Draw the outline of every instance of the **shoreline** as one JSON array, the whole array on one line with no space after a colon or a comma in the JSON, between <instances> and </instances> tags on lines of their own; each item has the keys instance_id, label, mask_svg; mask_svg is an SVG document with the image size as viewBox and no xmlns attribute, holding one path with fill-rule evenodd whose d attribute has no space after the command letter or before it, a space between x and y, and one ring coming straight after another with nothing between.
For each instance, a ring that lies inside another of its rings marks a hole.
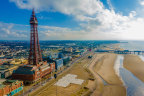
<instances>
[{"instance_id":1,"label":"shoreline","mask_svg":"<svg viewBox=\"0 0 144 96\"><path fill-rule=\"evenodd\" d=\"M107 96L108 93L109 95L110 96L126 96L126 90L124 86L123 87L123 83L120 79L120 78L116 73L114 69L114 68L116 57L118 55L114 54L107 54L102 64L100 69L99 69L97 73L109 84L105 86L104 87L103 95L101 96Z\"/></svg>"},{"instance_id":2,"label":"shoreline","mask_svg":"<svg viewBox=\"0 0 144 96\"><path fill-rule=\"evenodd\" d=\"M115 74L114 66L116 58L117 55L115 54L106 54L105 58L104 58L102 62L101 60L102 64L100 65L101 67L97 70L95 71L109 84L121 84L119 85L123 84L121 80L120 81L119 76L117 76L116 72Z\"/></svg>"},{"instance_id":3,"label":"shoreline","mask_svg":"<svg viewBox=\"0 0 144 96\"><path fill-rule=\"evenodd\" d=\"M144 82L144 62L139 56L135 55L125 55L124 62L124 67L128 70L134 74L132 75L134 75L143 82Z\"/></svg>"},{"instance_id":4,"label":"shoreline","mask_svg":"<svg viewBox=\"0 0 144 96\"><path fill-rule=\"evenodd\" d=\"M121 62L117 59L119 58L118 55L117 55L114 66L114 69L116 74L119 78L123 84L123 86L126 86L125 83L120 75L120 70L119 69L121 65L119 62ZM121 54L121 56L122 56L122 55ZM123 56L123 58L124 58L124 57Z\"/></svg>"},{"instance_id":5,"label":"shoreline","mask_svg":"<svg viewBox=\"0 0 144 96\"><path fill-rule=\"evenodd\" d=\"M101 89L99 91L100 92L102 93L98 93L100 94L96 96L107 96L108 93L109 95L110 96L126 96L126 88L124 87L122 82L115 72L114 67L115 62L116 58L116 54L104 54L104 58L102 58L93 64L94 69L93 67L95 73L93 73L97 76L96 81L97 79L97 85L98 83L100 87L101 85ZM95 90L92 96L95 96L98 91L96 90ZM105 86L103 80L107 83ZM97 58L99 58L99 55L102 55L100 54L98 54Z\"/></svg>"}]
</instances>

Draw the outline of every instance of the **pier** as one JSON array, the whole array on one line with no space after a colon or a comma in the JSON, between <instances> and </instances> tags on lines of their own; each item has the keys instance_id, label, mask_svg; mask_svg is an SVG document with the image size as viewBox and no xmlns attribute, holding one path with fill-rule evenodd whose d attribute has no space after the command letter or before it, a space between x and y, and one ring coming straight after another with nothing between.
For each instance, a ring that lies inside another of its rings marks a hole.
<instances>
[{"instance_id":1,"label":"pier","mask_svg":"<svg viewBox=\"0 0 144 96\"><path fill-rule=\"evenodd\" d=\"M144 51L136 51L124 50L97 50L94 52L105 53L110 53L123 54L135 54L140 55L144 54Z\"/></svg>"}]
</instances>

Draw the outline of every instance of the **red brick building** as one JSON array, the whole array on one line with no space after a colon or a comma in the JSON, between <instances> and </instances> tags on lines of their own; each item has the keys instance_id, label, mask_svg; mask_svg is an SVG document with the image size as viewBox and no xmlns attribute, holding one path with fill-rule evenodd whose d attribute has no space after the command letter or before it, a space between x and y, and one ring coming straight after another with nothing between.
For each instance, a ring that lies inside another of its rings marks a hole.
<instances>
[{"instance_id":1,"label":"red brick building","mask_svg":"<svg viewBox=\"0 0 144 96\"><path fill-rule=\"evenodd\" d=\"M23 81L13 80L8 80L6 81L1 84L0 85L0 96L4 96L5 95L10 96L15 94L23 90Z\"/></svg>"},{"instance_id":2,"label":"red brick building","mask_svg":"<svg viewBox=\"0 0 144 96\"><path fill-rule=\"evenodd\" d=\"M26 83L32 83L40 79L46 75L47 75L54 71L55 69L55 63L50 63L44 62L43 64L38 67L39 66L32 65L28 65L20 66L16 71L15 69L12 75L12 78L17 80L21 80L25 82Z\"/></svg>"}]
</instances>

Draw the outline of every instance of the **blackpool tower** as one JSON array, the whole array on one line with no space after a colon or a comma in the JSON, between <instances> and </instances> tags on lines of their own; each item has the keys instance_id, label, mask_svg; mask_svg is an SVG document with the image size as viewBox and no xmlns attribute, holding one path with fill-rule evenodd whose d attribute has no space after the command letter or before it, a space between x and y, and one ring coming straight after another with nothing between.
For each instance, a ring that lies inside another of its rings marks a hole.
<instances>
[{"instance_id":1,"label":"blackpool tower","mask_svg":"<svg viewBox=\"0 0 144 96\"><path fill-rule=\"evenodd\" d=\"M42 61L42 57L40 47L38 36L38 32L37 27L38 27L38 23L34 10L33 10L30 20L31 33L30 34L30 51L28 60L29 60L28 64L27 65L23 65L19 66L16 70L15 69L12 75L12 78L16 80L21 80L25 82L25 84L29 83L33 83L38 80L39 80L49 74L55 70L55 64L54 62L50 63L49 63L46 61Z\"/></svg>"},{"instance_id":2,"label":"blackpool tower","mask_svg":"<svg viewBox=\"0 0 144 96\"><path fill-rule=\"evenodd\" d=\"M33 8L32 14L30 20L31 31L30 36L30 50L29 57L28 61L29 59L29 64L32 65L36 65L36 66L40 65L41 62L42 64L42 57L40 47L38 36L38 32L37 28L38 26L38 22Z\"/></svg>"}]
</instances>

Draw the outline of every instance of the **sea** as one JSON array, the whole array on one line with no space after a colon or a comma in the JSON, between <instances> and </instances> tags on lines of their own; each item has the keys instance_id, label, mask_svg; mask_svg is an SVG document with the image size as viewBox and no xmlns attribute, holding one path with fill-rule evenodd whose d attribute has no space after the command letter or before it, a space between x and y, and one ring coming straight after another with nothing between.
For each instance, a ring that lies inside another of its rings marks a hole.
<instances>
[{"instance_id":1,"label":"sea","mask_svg":"<svg viewBox=\"0 0 144 96\"><path fill-rule=\"evenodd\" d=\"M144 96L144 90L143 92L144 88L144 83L130 72L130 71L123 67L123 63L124 57L123 55L118 55L117 60L116 60L114 68L116 72L121 79L125 87L127 92L127 96Z\"/></svg>"},{"instance_id":2,"label":"sea","mask_svg":"<svg viewBox=\"0 0 144 96\"><path fill-rule=\"evenodd\" d=\"M117 59L115 63L115 66L114 67L116 72L123 82L123 83L127 90L127 96L144 96L144 82L143 82L131 73L130 71L123 67L123 63L124 57L123 55L118 55ZM135 51L144 51L144 41L128 41L120 43L120 48L122 48L126 50ZM138 55L144 62L144 55L140 54L142 55Z\"/></svg>"},{"instance_id":3,"label":"sea","mask_svg":"<svg viewBox=\"0 0 144 96\"><path fill-rule=\"evenodd\" d=\"M122 48L126 50L135 51L144 51L144 41L120 41L121 43L120 44L120 48Z\"/></svg>"}]
</instances>

